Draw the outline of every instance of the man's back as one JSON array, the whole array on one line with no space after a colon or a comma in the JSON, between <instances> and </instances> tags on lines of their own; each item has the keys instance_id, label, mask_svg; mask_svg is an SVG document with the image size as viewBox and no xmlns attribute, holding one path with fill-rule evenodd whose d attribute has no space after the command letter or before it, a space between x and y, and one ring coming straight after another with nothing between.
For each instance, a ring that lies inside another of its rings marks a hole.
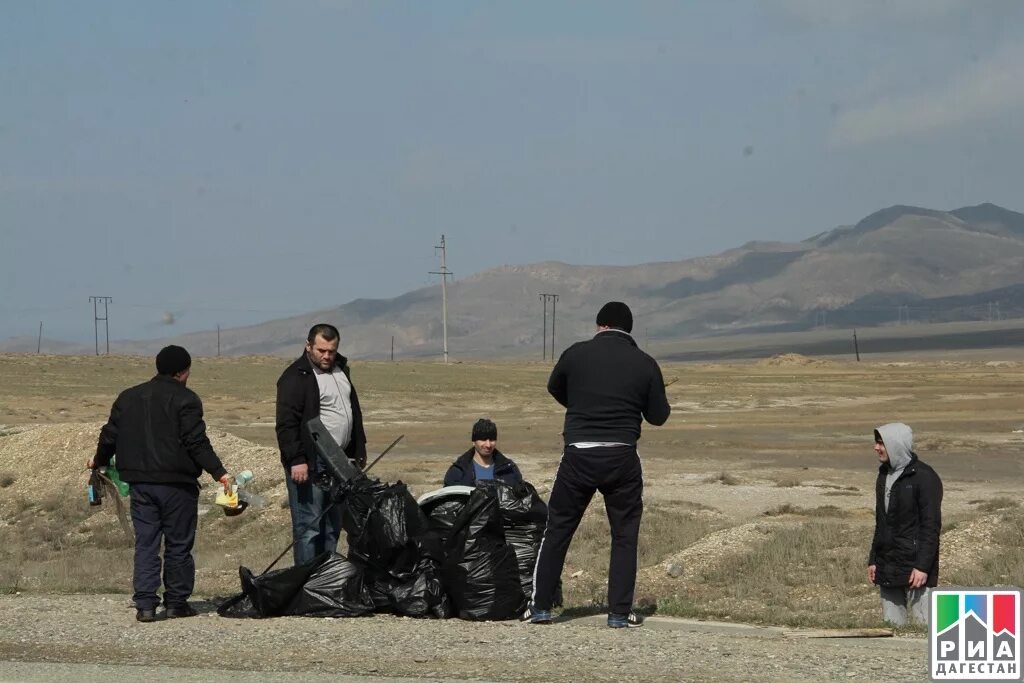
<instances>
[{"instance_id":1,"label":"man's back","mask_svg":"<svg viewBox=\"0 0 1024 683\"><path fill-rule=\"evenodd\" d=\"M665 424L670 412L661 371L654 359L639 349L630 335L617 330L607 330L597 334L593 339L575 344L564 352L555 367L548 382L548 390L557 401L566 407L564 434L566 444L582 442L613 442L635 445L640 435L640 422L642 418L655 425Z\"/></svg>"},{"instance_id":2,"label":"man's back","mask_svg":"<svg viewBox=\"0 0 1024 683\"><path fill-rule=\"evenodd\" d=\"M222 468L206 435L201 402L196 394L173 378L158 375L149 381L125 390L115 401L108 424L101 431L100 448L116 454L119 472L126 482L195 483L204 467L211 472Z\"/></svg>"}]
</instances>

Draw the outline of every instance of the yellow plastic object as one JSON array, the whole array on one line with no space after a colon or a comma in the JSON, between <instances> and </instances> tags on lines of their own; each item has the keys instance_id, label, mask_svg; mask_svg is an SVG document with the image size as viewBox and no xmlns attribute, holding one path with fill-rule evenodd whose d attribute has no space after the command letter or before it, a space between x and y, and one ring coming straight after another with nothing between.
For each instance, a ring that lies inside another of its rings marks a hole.
<instances>
[{"instance_id":1,"label":"yellow plastic object","mask_svg":"<svg viewBox=\"0 0 1024 683\"><path fill-rule=\"evenodd\" d=\"M234 509L238 507L239 502L236 487L233 486L231 493L225 493L222 488L217 495L215 501L216 504L229 509Z\"/></svg>"}]
</instances>

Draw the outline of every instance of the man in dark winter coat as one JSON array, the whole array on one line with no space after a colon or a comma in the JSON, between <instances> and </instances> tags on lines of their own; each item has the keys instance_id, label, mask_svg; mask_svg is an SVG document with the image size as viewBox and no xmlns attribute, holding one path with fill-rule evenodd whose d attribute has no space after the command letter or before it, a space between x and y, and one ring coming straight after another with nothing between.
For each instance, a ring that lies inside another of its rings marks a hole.
<instances>
[{"instance_id":1,"label":"man in dark winter coat","mask_svg":"<svg viewBox=\"0 0 1024 683\"><path fill-rule=\"evenodd\" d=\"M496 479L510 485L515 485L522 482L523 478L516 464L497 449L497 428L494 422L481 417L472 427L471 438L474 446L452 463L444 478L444 486L462 485L473 486L477 480Z\"/></svg>"},{"instance_id":2,"label":"man in dark winter coat","mask_svg":"<svg viewBox=\"0 0 1024 683\"><path fill-rule=\"evenodd\" d=\"M878 427L874 432L875 444L874 449L880 460L879 472L876 483L876 524L868 562L868 579L879 586L884 620L899 626L905 625L909 619L926 625L928 612L927 588L937 586L939 563L939 539L941 528L941 507L943 488L939 476L913 452L913 434L911 428L903 423L891 423Z\"/></svg>"},{"instance_id":3,"label":"man in dark winter coat","mask_svg":"<svg viewBox=\"0 0 1024 683\"><path fill-rule=\"evenodd\" d=\"M654 425L664 425L670 414L662 373L656 361L638 348L630 333L633 325L632 312L623 302L608 302L596 316L597 334L590 340L574 344L562 354L549 378L548 391L566 410L563 436L565 445L550 497L547 527L537 557L530 620L534 623L549 623L552 619L551 610L568 546L596 490L603 494L612 536L608 586L609 626L617 629L640 625L642 619L632 611L637 567L637 544L642 511L643 474L637 450L642 419Z\"/></svg>"},{"instance_id":4,"label":"man in dark winter coat","mask_svg":"<svg viewBox=\"0 0 1024 683\"><path fill-rule=\"evenodd\" d=\"M135 538L133 585L137 621L155 622L160 599L157 592L161 585L161 541L164 547L163 572L165 618L189 617L198 614L187 602L194 588L195 566L192 554L198 517L199 477L204 470L229 490L233 482L214 451L206 434L202 404L198 396L185 386L190 375L191 357L181 346L167 346L156 355L157 375L149 381L123 391L113 404L108 421L101 430L95 455L86 463L90 469L107 466L115 455L121 479L130 484L131 513Z\"/></svg>"},{"instance_id":5,"label":"man in dark winter coat","mask_svg":"<svg viewBox=\"0 0 1024 683\"><path fill-rule=\"evenodd\" d=\"M324 470L305 424L317 416L337 443L356 466L363 468L366 462L366 441L361 410L356 391L351 381L347 359L338 353L340 336L336 326L318 323L310 329L304 351L282 374L277 383L276 418L276 433L288 491L294 543L293 551L295 565L305 564L324 552L335 551L341 528L341 509L335 505L324 515L320 517L330 503L328 493L314 483Z\"/></svg>"}]
</instances>

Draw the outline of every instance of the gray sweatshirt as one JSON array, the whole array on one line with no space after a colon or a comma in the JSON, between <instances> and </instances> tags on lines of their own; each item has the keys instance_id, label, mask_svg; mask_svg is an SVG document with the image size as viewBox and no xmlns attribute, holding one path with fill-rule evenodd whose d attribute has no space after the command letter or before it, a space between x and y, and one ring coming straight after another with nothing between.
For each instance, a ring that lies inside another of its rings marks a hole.
<instances>
[{"instance_id":1,"label":"gray sweatshirt","mask_svg":"<svg viewBox=\"0 0 1024 683\"><path fill-rule=\"evenodd\" d=\"M889 458L889 468L885 484L885 509L888 510L891 489L903 470L911 461L913 453L913 435L912 430L907 424L896 422L880 426L875 430L881 438Z\"/></svg>"}]
</instances>

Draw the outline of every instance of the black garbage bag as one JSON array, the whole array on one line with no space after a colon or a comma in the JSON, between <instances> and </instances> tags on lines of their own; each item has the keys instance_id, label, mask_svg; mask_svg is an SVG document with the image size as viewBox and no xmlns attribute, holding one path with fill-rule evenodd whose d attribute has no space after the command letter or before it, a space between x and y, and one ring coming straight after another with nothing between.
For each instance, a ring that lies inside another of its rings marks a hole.
<instances>
[{"instance_id":1,"label":"black garbage bag","mask_svg":"<svg viewBox=\"0 0 1024 683\"><path fill-rule=\"evenodd\" d=\"M532 594L534 572L540 544L545 530L545 524L533 522L504 527L506 542L512 547L516 557L519 576L522 589L528 600Z\"/></svg>"},{"instance_id":2,"label":"black garbage bag","mask_svg":"<svg viewBox=\"0 0 1024 683\"><path fill-rule=\"evenodd\" d=\"M397 571L412 571L418 560L418 551L411 539L423 535L428 529L427 520L404 483L387 484L367 481L358 484L347 493L342 504L342 525L347 534L350 559L378 572Z\"/></svg>"},{"instance_id":3,"label":"black garbage bag","mask_svg":"<svg viewBox=\"0 0 1024 683\"><path fill-rule=\"evenodd\" d=\"M366 481L356 486L345 497L341 523L348 536L350 558L365 567L368 593L376 611L390 612L413 617L450 617L451 608L440 579L440 564L443 560L443 549L436 535L432 533L426 517L402 481L392 485Z\"/></svg>"},{"instance_id":4,"label":"black garbage bag","mask_svg":"<svg viewBox=\"0 0 1024 683\"><path fill-rule=\"evenodd\" d=\"M256 610L251 599L247 594L243 592L235 595L224 600L218 605L217 612L219 616L231 618L260 618L259 614Z\"/></svg>"},{"instance_id":5,"label":"black garbage bag","mask_svg":"<svg viewBox=\"0 0 1024 683\"><path fill-rule=\"evenodd\" d=\"M455 523L466 504L467 498L457 498L446 500L431 507L428 514L428 524L431 529L437 532L442 542L446 544L450 536Z\"/></svg>"},{"instance_id":6,"label":"black garbage bag","mask_svg":"<svg viewBox=\"0 0 1024 683\"><path fill-rule=\"evenodd\" d=\"M529 599L532 594L533 575L540 544L546 527L547 507L531 484L524 482L511 486L499 481L478 481L478 486L492 487L499 502L506 542L511 545L516 555L521 585L525 596Z\"/></svg>"},{"instance_id":7,"label":"black garbage bag","mask_svg":"<svg viewBox=\"0 0 1024 683\"><path fill-rule=\"evenodd\" d=\"M470 620L501 620L519 617L525 611L526 599L522 589L517 558L513 547L506 542L498 496L493 486L478 486L471 496L454 524L447 546L448 553L443 568L444 587L452 602L453 610L458 617Z\"/></svg>"},{"instance_id":8,"label":"black garbage bag","mask_svg":"<svg viewBox=\"0 0 1024 683\"><path fill-rule=\"evenodd\" d=\"M361 616L373 611L374 605L370 592L364 583L364 574L363 569L337 553L324 554L328 557L308 577L286 608L285 615L296 616L345 617Z\"/></svg>"},{"instance_id":9,"label":"black garbage bag","mask_svg":"<svg viewBox=\"0 0 1024 683\"><path fill-rule=\"evenodd\" d=\"M444 555L439 539L434 533L413 540L419 553L419 560L413 569L407 572L391 571L376 577L370 588L371 595L378 611L387 611L406 616L419 618L424 617L449 618L452 612L451 604L443 586L441 578L441 567Z\"/></svg>"},{"instance_id":10,"label":"black garbage bag","mask_svg":"<svg viewBox=\"0 0 1024 683\"><path fill-rule=\"evenodd\" d=\"M373 603L363 581L363 570L335 553L324 553L308 563L270 572L256 577L247 567L239 567L242 593L224 602L218 609L220 616L260 618L295 615L326 616L356 616L373 611Z\"/></svg>"},{"instance_id":11,"label":"black garbage bag","mask_svg":"<svg viewBox=\"0 0 1024 683\"><path fill-rule=\"evenodd\" d=\"M522 524L539 524L543 527L546 523L548 511L547 506L543 501L532 484L524 481L511 486L499 480L484 480L476 483L478 487L490 487L494 489L499 501L499 505L506 527Z\"/></svg>"}]
</instances>

